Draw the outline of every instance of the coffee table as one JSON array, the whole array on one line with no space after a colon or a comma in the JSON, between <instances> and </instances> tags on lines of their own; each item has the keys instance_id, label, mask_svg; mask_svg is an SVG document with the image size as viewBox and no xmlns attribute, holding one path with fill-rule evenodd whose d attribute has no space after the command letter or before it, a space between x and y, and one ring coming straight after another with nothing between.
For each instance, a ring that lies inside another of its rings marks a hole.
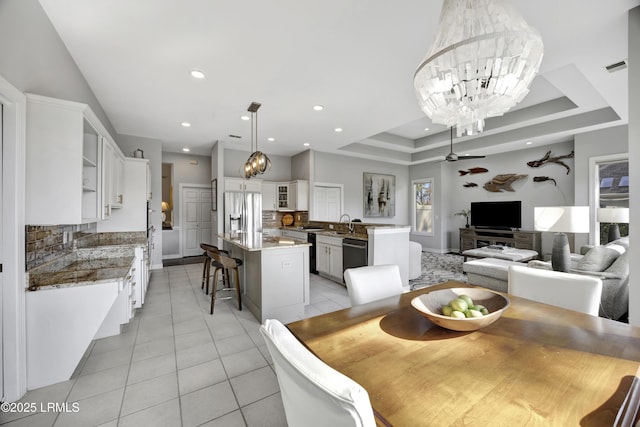
<instances>
[{"instance_id":1,"label":"coffee table","mask_svg":"<svg viewBox=\"0 0 640 427\"><path fill-rule=\"evenodd\" d=\"M520 262L525 262L534 259L538 257L538 252L533 250L519 249L513 248L497 249L485 248L476 248L463 251L464 261L466 261L468 257L479 258L494 258Z\"/></svg>"}]
</instances>

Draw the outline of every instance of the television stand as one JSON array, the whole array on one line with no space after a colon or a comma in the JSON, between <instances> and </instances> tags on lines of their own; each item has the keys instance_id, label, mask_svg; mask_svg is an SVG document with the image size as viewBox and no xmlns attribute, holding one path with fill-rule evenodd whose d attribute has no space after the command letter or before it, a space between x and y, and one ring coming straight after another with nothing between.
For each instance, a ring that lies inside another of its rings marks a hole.
<instances>
[{"instance_id":1,"label":"television stand","mask_svg":"<svg viewBox=\"0 0 640 427\"><path fill-rule=\"evenodd\" d=\"M469 227L471 228L460 228L460 252L470 249L480 248L485 246L494 245L502 245L512 247L518 249L526 249L535 251L541 254L541 232L537 231L496 229L480 228Z\"/></svg>"}]
</instances>

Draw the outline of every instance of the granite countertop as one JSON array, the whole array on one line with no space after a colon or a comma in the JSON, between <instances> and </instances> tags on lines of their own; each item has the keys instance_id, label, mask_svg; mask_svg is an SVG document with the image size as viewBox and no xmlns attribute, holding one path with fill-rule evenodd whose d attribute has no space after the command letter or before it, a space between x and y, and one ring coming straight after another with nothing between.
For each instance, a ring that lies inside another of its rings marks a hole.
<instances>
[{"instance_id":1,"label":"granite countertop","mask_svg":"<svg viewBox=\"0 0 640 427\"><path fill-rule=\"evenodd\" d=\"M98 252L94 252L90 249L79 250L51 262L38 267L29 272L29 281L28 290L33 291L91 285L124 279L128 273L135 258L131 249L125 250L106 251L102 248L98 248Z\"/></svg>"},{"instance_id":2,"label":"granite countertop","mask_svg":"<svg viewBox=\"0 0 640 427\"><path fill-rule=\"evenodd\" d=\"M307 242L288 237L268 236L261 233L245 234L247 233L232 233L234 234L225 233L217 235L224 240L248 251L275 250L285 248L311 246L311 244Z\"/></svg>"}]
</instances>

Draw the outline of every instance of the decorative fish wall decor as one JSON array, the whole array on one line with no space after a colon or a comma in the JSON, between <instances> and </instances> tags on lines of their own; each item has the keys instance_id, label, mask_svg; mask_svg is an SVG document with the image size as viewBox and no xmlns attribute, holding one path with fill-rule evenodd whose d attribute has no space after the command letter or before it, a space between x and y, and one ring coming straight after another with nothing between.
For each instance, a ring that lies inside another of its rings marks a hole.
<instances>
[{"instance_id":1,"label":"decorative fish wall decor","mask_svg":"<svg viewBox=\"0 0 640 427\"><path fill-rule=\"evenodd\" d=\"M516 181L527 177L528 175L524 174L520 175L516 174L501 174L495 176L492 180L484 184L483 187L486 190L490 192L515 191L512 186L512 183Z\"/></svg>"},{"instance_id":2,"label":"decorative fish wall decor","mask_svg":"<svg viewBox=\"0 0 640 427\"><path fill-rule=\"evenodd\" d=\"M568 175L571 169L568 165L561 161L561 159L574 158L574 152L573 150L568 154L566 155L550 157L551 151L547 152L544 157L539 160L536 160L528 162L527 163L528 166L536 168L544 165L548 163L555 163L560 165L566 168L567 170L566 174Z\"/></svg>"},{"instance_id":3,"label":"decorative fish wall decor","mask_svg":"<svg viewBox=\"0 0 640 427\"><path fill-rule=\"evenodd\" d=\"M460 170L458 171L460 175L458 176L463 176L469 174L475 174L484 173L488 172L488 169L480 167L473 167L475 168L470 168L466 170Z\"/></svg>"},{"instance_id":4,"label":"decorative fish wall decor","mask_svg":"<svg viewBox=\"0 0 640 427\"><path fill-rule=\"evenodd\" d=\"M533 179L534 182L537 182L552 181L555 187L557 184L556 180L547 176L535 176Z\"/></svg>"},{"instance_id":5,"label":"decorative fish wall decor","mask_svg":"<svg viewBox=\"0 0 640 427\"><path fill-rule=\"evenodd\" d=\"M477 184L473 182L465 182L467 183L463 184L463 187L470 188L474 187L478 187L478 184Z\"/></svg>"}]
</instances>

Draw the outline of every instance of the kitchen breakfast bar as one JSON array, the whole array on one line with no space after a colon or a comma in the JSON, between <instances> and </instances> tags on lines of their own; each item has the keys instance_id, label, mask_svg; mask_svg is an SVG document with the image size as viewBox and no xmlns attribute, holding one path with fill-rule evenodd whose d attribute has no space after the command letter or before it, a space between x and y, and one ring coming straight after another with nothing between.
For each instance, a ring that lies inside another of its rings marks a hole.
<instances>
[{"instance_id":1,"label":"kitchen breakfast bar","mask_svg":"<svg viewBox=\"0 0 640 427\"><path fill-rule=\"evenodd\" d=\"M310 303L309 290L309 243L288 237L267 236L260 233L233 233L217 235L224 241L223 248L228 251L232 257L241 259L244 263L239 268L239 276L243 306L249 309L254 316L261 322L268 318L296 317L303 318L306 305Z\"/></svg>"}]
</instances>

